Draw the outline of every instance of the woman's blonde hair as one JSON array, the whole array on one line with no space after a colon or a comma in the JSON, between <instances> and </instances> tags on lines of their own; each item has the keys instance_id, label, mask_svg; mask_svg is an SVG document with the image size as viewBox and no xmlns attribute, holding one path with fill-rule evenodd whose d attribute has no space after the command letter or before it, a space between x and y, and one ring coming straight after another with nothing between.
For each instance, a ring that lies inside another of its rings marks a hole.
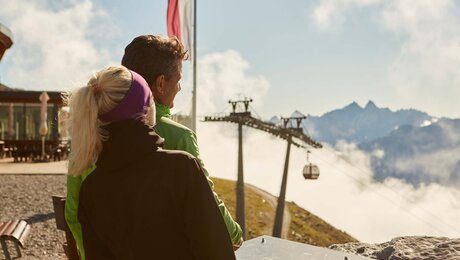
<instances>
[{"instance_id":1,"label":"woman's blonde hair","mask_svg":"<svg viewBox=\"0 0 460 260\"><path fill-rule=\"evenodd\" d=\"M71 140L71 151L69 161L69 175L78 176L93 163L95 162L102 149L102 142L108 139L108 134L101 127L110 123L101 121L98 116L106 113L112 110L124 97L131 86L132 76L129 70L122 66L110 66L93 74L86 86L79 89L70 96L69 104L70 110L70 118L69 129ZM144 118L144 122L154 126L154 104L152 99L147 115Z\"/></svg>"}]
</instances>

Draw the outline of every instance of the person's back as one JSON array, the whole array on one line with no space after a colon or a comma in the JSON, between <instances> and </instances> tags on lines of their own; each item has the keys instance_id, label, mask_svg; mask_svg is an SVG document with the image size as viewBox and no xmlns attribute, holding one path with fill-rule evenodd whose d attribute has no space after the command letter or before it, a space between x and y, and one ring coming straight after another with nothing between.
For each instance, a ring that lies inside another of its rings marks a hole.
<instances>
[{"instance_id":1,"label":"person's back","mask_svg":"<svg viewBox=\"0 0 460 260\"><path fill-rule=\"evenodd\" d=\"M201 168L194 158L187 153L157 149L159 138L150 131L147 126L135 121L113 123L107 127L110 137L108 141L104 142L103 150L99 157L96 170L84 181L81 190L79 218L83 228L86 259L234 259L233 250L223 221Z\"/></svg>"}]
</instances>

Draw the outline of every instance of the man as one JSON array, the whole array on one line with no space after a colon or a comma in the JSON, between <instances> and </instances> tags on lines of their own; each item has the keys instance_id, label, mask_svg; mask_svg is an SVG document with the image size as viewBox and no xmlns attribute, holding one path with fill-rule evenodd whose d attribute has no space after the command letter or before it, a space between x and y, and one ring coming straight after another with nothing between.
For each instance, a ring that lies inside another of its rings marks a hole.
<instances>
[{"instance_id":1,"label":"man","mask_svg":"<svg viewBox=\"0 0 460 260\"><path fill-rule=\"evenodd\" d=\"M197 158L203 168L210 186L213 190L214 183L209 179L209 175L199 156L199 150L195 133L188 128L170 119L170 110L174 105L174 100L176 95L181 89L180 82L182 75L182 61L188 58L187 52L177 38L149 35L142 35L134 39L125 49L125 53L122 59L122 65L140 74L148 83L153 93L156 105L156 132L165 139L164 149L185 151L191 154ZM224 204L214 191L214 196L227 227L231 240L234 245L239 245L242 241L242 231L239 225L232 218Z\"/></svg>"}]
</instances>

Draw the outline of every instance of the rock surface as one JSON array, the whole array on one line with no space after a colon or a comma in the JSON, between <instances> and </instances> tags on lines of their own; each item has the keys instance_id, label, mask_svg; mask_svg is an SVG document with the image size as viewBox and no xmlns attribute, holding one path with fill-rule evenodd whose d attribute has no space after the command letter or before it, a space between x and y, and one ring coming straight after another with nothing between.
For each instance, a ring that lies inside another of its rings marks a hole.
<instances>
[{"instance_id":1,"label":"rock surface","mask_svg":"<svg viewBox=\"0 0 460 260\"><path fill-rule=\"evenodd\" d=\"M408 237L398 237L391 240L391 241L379 244L353 243L339 244L333 245L328 248L332 249L357 254L368 257L381 260L399 260L418 259L422 260L427 259L441 259L445 260L454 259L460 259L460 239L453 239L442 237L414 236L410 236Z\"/></svg>"}]
</instances>

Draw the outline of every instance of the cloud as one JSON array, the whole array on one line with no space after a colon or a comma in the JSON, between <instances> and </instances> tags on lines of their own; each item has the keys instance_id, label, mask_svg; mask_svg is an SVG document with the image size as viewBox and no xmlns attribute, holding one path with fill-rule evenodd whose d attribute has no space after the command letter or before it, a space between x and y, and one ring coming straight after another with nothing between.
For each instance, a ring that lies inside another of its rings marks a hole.
<instances>
[{"instance_id":1,"label":"cloud","mask_svg":"<svg viewBox=\"0 0 460 260\"><path fill-rule=\"evenodd\" d=\"M417 142L417 140L426 140L423 135L419 135L413 134L410 138L415 140L406 145L411 145L412 153L405 155L404 153L394 155L384 162L390 171L395 172L401 177L410 179L410 177L418 178L424 182L436 182L446 186L457 186L460 182L460 134L458 131L458 120L454 121L446 120L441 120L435 124L431 125L425 128L440 129L435 142L423 143ZM428 135L433 132L427 131Z\"/></svg>"},{"instance_id":2,"label":"cloud","mask_svg":"<svg viewBox=\"0 0 460 260\"><path fill-rule=\"evenodd\" d=\"M197 83L198 89L197 111L198 116L202 116L231 111L231 107L228 101L238 99L251 98L255 101L250 105L256 109L262 107L265 95L270 87L269 81L263 75L254 75L250 73L251 66L248 61L243 58L240 53L234 50L228 50L223 52L215 52L206 54L198 59L197 69L198 71ZM187 75L181 92L176 99L175 103L180 105L174 109L182 114L189 114L191 110L192 88L192 73L190 64L185 63L184 71Z\"/></svg>"},{"instance_id":3,"label":"cloud","mask_svg":"<svg viewBox=\"0 0 460 260\"><path fill-rule=\"evenodd\" d=\"M385 155L385 151L381 149L374 149L374 151L372 151L372 156L378 159L382 159Z\"/></svg>"},{"instance_id":4,"label":"cloud","mask_svg":"<svg viewBox=\"0 0 460 260\"><path fill-rule=\"evenodd\" d=\"M393 161L393 166L388 169L394 169L395 171L404 175L417 175L418 178L422 178L426 180L436 181L445 185L458 185L458 182L455 182L455 179L458 174L460 159L460 147L450 148L434 151L427 153L415 153L413 156L404 158L397 159Z\"/></svg>"},{"instance_id":5,"label":"cloud","mask_svg":"<svg viewBox=\"0 0 460 260\"><path fill-rule=\"evenodd\" d=\"M437 1L425 0L408 0L404 1L396 0L376 1L342 0L335 1L329 0L322 0L312 8L309 14L316 28L322 31L333 31L341 27L354 10L362 8L376 12L372 22L386 30L390 33L389 37L395 37L401 41L399 52L388 66L387 82L397 97L400 104L415 104L418 108L428 109L437 115L456 115L450 106L460 94L460 89L456 86L460 84L460 43L460 9L457 1L451 0L441 0Z\"/></svg>"},{"instance_id":6,"label":"cloud","mask_svg":"<svg viewBox=\"0 0 460 260\"><path fill-rule=\"evenodd\" d=\"M435 183L416 187L396 178L389 178L382 182L374 181L372 171L370 167L370 155L357 149L355 145L342 142L334 147L327 147L320 151L315 151L313 160L318 163L322 171L321 180L311 185L309 192L310 196L302 195L302 189L298 189L298 193L292 196L294 200L299 200L299 204L310 209L334 225L345 230L365 242L382 242L398 236L418 235L455 236L460 230L460 225L454 219L460 215L460 206L457 201L460 197L460 190L454 187L446 187ZM297 181L292 181L294 187Z\"/></svg>"},{"instance_id":7,"label":"cloud","mask_svg":"<svg viewBox=\"0 0 460 260\"><path fill-rule=\"evenodd\" d=\"M14 1L0 0L0 14L6 24L12 30L14 38L14 44L5 56L9 56L9 61L6 73L7 84L13 87L40 90L61 90L84 85L92 72L100 69L113 61L112 53L107 49L96 44L106 37L113 36L118 29L111 25L109 16L101 9L96 8L91 0L77 1L62 1L58 3L53 1L37 1L20 0Z\"/></svg>"},{"instance_id":8,"label":"cloud","mask_svg":"<svg viewBox=\"0 0 460 260\"><path fill-rule=\"evenodd\" d=\"M394 86L399 96L404 97L414 103L424 100L429 100L436 105L438 111L449 111L449 106L460 93L457 87L460 82L460 76L458 72L460 68L460 21L458 14L458 5L449 0L433 1L388 1L381 12L381 24L387 29L404 38L398 57L389 68L389 75L390 83ZM415 92L419 93L413 96Z\"/></svg>"},{"instance_id":9,"label":"cloud","mask_svg":"<svg viewBox=\"0 0 460 260\"><path fill-rule=\"evenodd\" d=\"M219 112L223 105L228 105L228 100L239 98L249 97L256 101L252 104L256 107L261 107L263 99L270 85L267 79L260 75L249 75L250 65L236 50L228 50L220 53L212 53L204 55L198 62L198 67L199 73L198 83L200 87L199 104L199 113L206 113Z\"/></svg>"},{"instance_id":10,"label":"cloud","mask_svg":"<svg viewBox=\"0 0 460 260\"><path fill-rule=\"evenodd\" d=\"M322 0L319 4L314 7L310 12L310 16L313 22L316 26L318 28L325 31L338 29L345 21L346 17L345 15L355 7L368 6L376 4L382 0Z\"/></svg>"},{"instance_id":11,"label":"cloud","mask_svg":"<svg viewBox=\"0 0 460 260\"><path fill-rule=\"evenodd\" d=\"M415 127L403 126L404 128L387 136L386 138L376 141L369 146L363 145L364 149L370 153L372 157L372 166L375 172L375 178L381 180L390 177L394 177L402 179L415 185L419 185L422 183L437 183L446 186L457 186L460 182L460 134L457 129L460 125L460 120L442 119L435 123L420 127Z\"/></svg>"}]
</instances>

